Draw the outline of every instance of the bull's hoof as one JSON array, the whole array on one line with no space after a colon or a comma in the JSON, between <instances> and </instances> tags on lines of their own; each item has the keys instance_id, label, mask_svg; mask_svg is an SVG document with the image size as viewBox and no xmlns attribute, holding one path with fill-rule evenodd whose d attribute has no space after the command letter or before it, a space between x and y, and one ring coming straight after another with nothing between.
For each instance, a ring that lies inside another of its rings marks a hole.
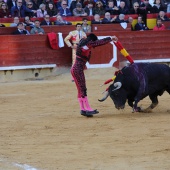
<instances>
[{"instance_id":1,"label":"bull's hoof","mask_svg":"<svg viewBox=\"0 0 170 170\"><path fill-rule=\"evenodd\" d=\"M134 113L135 112L143 112L143 110L139 107L135 108L134 107L132 112Z\"/></svg>"}]
</instances>

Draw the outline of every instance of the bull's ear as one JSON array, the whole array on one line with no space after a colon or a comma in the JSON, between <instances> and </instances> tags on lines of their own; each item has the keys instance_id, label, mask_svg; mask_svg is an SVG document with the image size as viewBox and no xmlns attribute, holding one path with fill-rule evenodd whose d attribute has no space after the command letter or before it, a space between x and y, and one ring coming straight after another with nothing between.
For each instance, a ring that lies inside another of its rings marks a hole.
<instances>
[{"instance_id":1,"label":"bull's ear","mask_svg":"<svg viewBox=\"0 0 170 170\"><path fill-rule=\"evenodd\" d=\"M115 84L114 82L114 87L117 87L113 90L111 91L113 91L117 90L121 88L122 84L121 82L116 82Z\"/></svg>"}]
</instances>

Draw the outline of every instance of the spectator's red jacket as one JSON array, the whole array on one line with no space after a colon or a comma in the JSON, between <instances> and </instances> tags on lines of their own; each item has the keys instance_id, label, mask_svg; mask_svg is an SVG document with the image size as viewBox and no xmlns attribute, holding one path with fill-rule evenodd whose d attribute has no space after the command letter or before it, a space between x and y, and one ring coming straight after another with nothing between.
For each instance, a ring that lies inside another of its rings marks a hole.
<instances>
[{"instance_id":1,"label":"spectator's red jacket","mask_svg":"<svg viewBox=\"0 0 170 170\"><path fill-rule=\"evenodd\" d=\"M153 29L153 31L158 31L165 30L166 29L164 25L162 23L162 25L158 27L157 24Z\"/></svg>"}]
</instances>

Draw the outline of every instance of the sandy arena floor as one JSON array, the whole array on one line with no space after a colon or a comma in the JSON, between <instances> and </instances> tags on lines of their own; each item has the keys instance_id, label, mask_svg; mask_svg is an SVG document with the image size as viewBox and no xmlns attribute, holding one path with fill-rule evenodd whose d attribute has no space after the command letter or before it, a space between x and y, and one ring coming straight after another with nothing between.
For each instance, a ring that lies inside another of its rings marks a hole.
<instances>
[{"instance_id":1,"label":"sandy arena floor","mask_svg":"<svg viewBox=\"0 0 170 170\"><path fill-rule=\"evenodd\" d=\"M101 104L97 99L102 97L101 93L107 86L102 87L98 86L113 76L113 68L108 69L93 69L85 71L87 83L89 100L93 108L96 108L101 112L92 118L88 118L84 117L79 114L79 106L76 98L77 94L75 84L70 81L71 77L69 73L62 74L54 77L50 77L43 80L23 81L8 83L0 83L0 103L1 107L0 112L0 170L170 170L170 164L170 96L166 93L159 98L159 106L150 113L146 114L142 113L132 113L131 108L127 105L123 111L116 110L110 98ZM146 98L138 104L144 108L150 104L150 100Z\"/></svg>"}]
</instances>

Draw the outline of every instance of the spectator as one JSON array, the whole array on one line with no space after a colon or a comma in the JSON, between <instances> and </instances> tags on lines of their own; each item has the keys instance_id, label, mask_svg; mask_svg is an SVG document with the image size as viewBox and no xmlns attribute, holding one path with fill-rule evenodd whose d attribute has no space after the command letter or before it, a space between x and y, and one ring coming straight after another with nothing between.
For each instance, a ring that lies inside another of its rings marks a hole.
<instances>
[{"instance_id":1,"label":"spectator","mask_svg":"<svg viewBox=\"0 0 170 170\"><path fill-rule=\"evenodd\" d=\"M5 25L0 23L0 27L7 27Z\"/></svg>"},{"instance_id":2,"label":"spectator","mask_svg":"<svg viewBox=\"0 0 170 170\"><path fill-rule=\"evenodd\" d=\"M22 6L23 5L27 6L26 5L27 3L31 1L29 0L23 0Z\"/></svg>"},{"instance_id":3,"label":"spectator","mask_svg":"<svg viewBox=\"0 0 170 170\"><path fill-rule=\"evenodd\" d=\"M93 16L94 14L94 3L93 2L95 1L90 1L92 0L88 1L88 3L84 9L88 16Z\"/></svg>"},{"instance_id":4,"label":"spectator","mask_svg":"<svg viewBox=\"0 0 170 170\"><path fill-rule=\"evenodd\" d=\"M72 31L66 36L64 40L67 45L67 46L72 48L72 66L75 62L76 56L76 51L77 45L82 38L86 38L87 37L85 32L83 31L82 30L82 24L78 23L76 25L76 30ZM69 41L72 40L72 43ZM72 80L73 81L74 81L73 77Z\"/></svg>"},{"instance_id":5,"label":"spectator","mask_svg":"<svg viewBox=\"0 0 170 170\"><path fill-rule=\"evenodd\" d=\"M146 25L147 24L146 20L147 18L147 14L145 10L139 8L139 4L140 3L136 2L133 4L133 8L130 9L130 14L136 14L140 16L142 16L144 24Z\"/></svg>"},{"instance_id":6,"label":"spectator","mask_svg":"<svg viewBox=\"0 0 170 170\"><path fill-rule=\"evenodd\" d=\"M105 9L107 4L108 0L100 0L103 5L104 10ZM98 0L95 1L98 2Z\"/></svg>"},{"instance_id":7,"label":"spectator","mask_svg":"<svg viewBox=\"0 0 170 170\"><path fill-rule=\"evenodd\" d=\"M43 0L42 3L43 4L47 7L49 3L53 3L53 0Z\"/></svg>"},{"instance_id":8,"label":"spectator","mask_svg":"<svg viewBox=\"0 0 170 170\"><path fill-rule=\"evenodd\" d=\"M138 16L138 21L134 28L135 31L139 31L150 30L148 28L142 20L142 17L140 16Z\"/></svg>"},{"instance_id":9,"label":"spectator","mask_svg":"<svg viewBox=\"0 0 170 170\"><path fill-rule=\"evenodd\" d=\"M91 26L87 23L88 21L88 19L86 18L81 19L83 20L82 26L82 30L86 33L90 33L91 31Z\"/></svg>"},{"instance_id":10,"label":"spectator","mask_svg":"<svg viewBox=\"0 0 170 170\"><path fill-rule=\"evenodd\" d=\"M114 7L114 3L113 0L109 0L108 3L108 4L105 9L105 11L110 13L112 15L117 15L118 13L119 8L115 6Z\"/></svg>"},{"instance_id":11,"label":"spectator","mask_svg":"<svg viewBox=\"0 0 170 170\"><path fill-rule=\"evenodd\" d=\"M61 9L61 2L66 0L57 0L57 3L56 1L55 5L57 9L58 11L60 7ZM67 1L66 2L67 4Z\"/></svg>"},{"instance_id":12,"label":"spectator","mask_svg":"<svg viewBox=\"0 0 170 170\"><path fill-rule=\"evenodd\" d=\"M152 13L159 13L161 11L165 11L165 7L162 5L160 0L154 0L154 4L151 10Z\"/></svg>"},{"instance_id":13,"label":"spectator","mask_svg":"<svg viewBox=\"0 0 170 170\"><path fill-rule=\"evenodd\" d=\"M93 4L93 8L95 5L95 4L94 0L84 0L83 2L83 6L84 8L88 6L88 4Z\"/></svg>"},{"instance_id":14,"label":"spectator","mask_svg":"<svg viewBox=\"0 0 170 170\"><path fill-rule=\"evenodd\" d=\"M28 35L31 33L27 32L29 31L25 29L24 23L20 22L17 24L17 30L12 33L12 34L17 35L24 35L22 34Z\"/></svg>"},{"instance_id":15,"label":"spectator","mask_svg":"<svg viewBox=\"0 0 170 170\"><path fill-rule=\"evenodd\" d=\"M133 20L133 18L132 17L128 17L128 22L132 24Z\"/></svg>"},{"instance_id":16,"label":"spectator","mask_svg":"<svg viewBox=\"0 0 170 170\"><path fill-rule=\"evenodd\" d=\"M167 6L167 13L170 13L170 2Z\"/></svg>"},{"instance_id":17,"label":"spectator","mask_svg":"<svg viewBox=\"0 0 170 170\"><path fill-rule=\"evenodd\" d=\"M103 24L110 24L115 22L116 18L116 15L113 19L108 11L107 13L106 11L105 16L102 21Z\"/></svg>"},{"instance_id":18,"label":"spectator","mask_svg":"<svg viewBox=\"0 0 170 170\"><path fill-rule=\"evenodd\" d=\"M62 16L72 16L72 14L70 10L67 6L67 1L62 1L61 3L61 7L59 9L59 14Z\"/></svg>"},{"instance_id":19,"label":"spectator","mask_svg":"<svg viewBox=\"0 0 170 170\"><path fill-rule=\"evenodd\" d=\"M41 28L40 23L40 21L39 20L35 20L34 23L35 26L31 29L30 33L33 34L41 34L39 35L45 34L45 32L43 28Z\"/></svg>"},{"instance_id":20,"label":"spectator","mask_svg":"<svg viewBox=\"0 0 170 170\"><path fill-rule=\"evenodd\" d=\"M119 6L118 9L118 13L121 14L126 14L124 15L129 14L129 8L126 6L125 1L121 1Z\"/></svg>"},{"instance_id":21,"label":"spectator","mask_svg":"<svg viewBox=\"0 0 170 170\"><path fill-rule=\"evenodd\" d=\"M114 0L114 4L116 8L117 6L117 9L120 5L120 2L122 1L119 0Z\"/></svg>"},{"instance_id":22,"label":"spectator","mask_svg":"<svg viewBox=\"0 0 170 170\"><path fill-rule=\"evenodd\" d=\"M51 17L53 17L57 15L58 14L58 10L56 8L53 3L49 2L51 3L48 3L47 8L47 14Z\"/></svg>"},{"instance_id":23,"label":"spectator","mask_svg":"<svg viewBox=\"0 0 170 170\"><path fill-rule=\"evenodd\" d=\"M160 18L156 20L158 21L155 23L157 23L155 27L154 25L153 31L158 31L165 30L166 29L164 25L163 23L162 25L162 20Z\"/></svg>"},{"instance_id":24,"label":"spectator","mask_svg":"<svg viewBox=\"0 0 170 170\"><path fill-rule=\"evenodd\" d=\"M73 16L87 16L87 14L83 8L82 7L81 3L77 3L76 6L76 7L73 11Z\"/></svg>"},{"instance_id":25,"label":"spectator","mask_svg":"<svg viewBox=\"0 0 170 170\"><path fill-rule=\"evenodd\" d=\"M31 21L29 17L30 16L26 16L24 19L24 22L25 26L30 26L32 29L34 26L34 22Z\"/></svg>"},{"instance_id":26,"label":"spectator","mask_svg":"<svg viewBox=\"0 0 170 170\"><path fill-rule=\"evenodd\" d=\"M140 5L143 0L122 0L127 2L125 2L127 6L129 9L133 8L133 4L136 2ZM151 0L151 1L152 1L153 0Z\"/></svg>"},{"instance_id":27,"label":"spectator","mask_svg":"<svg viewBox=\"0 0 170 170\"><path fill-rule=\"evenodd\" d=\"M42 17L46 17L45 16L47 13L45 4L40 4L39 9L37 11L37 16L38 18Z\"/></svg>"},{"instance_id":28,"label":"spectator","mask_svg":"<svg viewBox=\"0 0 170 170\"><path fill-rule=\"evenodd\" d=\"M16 27L18 25L19 21L19 17L14 17L13 23L10 24L10 27Z\"/></svg>"},{"instance_id":29,"label":"spectator","mask_svg":"<svg viewBox=\"0 0 170 170\"><path fill-rule=\"evenodd\" d=\"M128 21L131 25L131 31L134 31L134 28L132 24L133 20L133 18L132 17L128 17Z\"/></svg>"},{"instance_id":30,"label":"spectator","mask_svg":"<svg viewBox=\"0 0 170 170\"><path fill-rule=\"evenodd\" d=\"M118 23L125 23L123 22L129 23L129 20L125 20L125 15L123 14L119 14L116 18L115 22Z\"/></svg>"},{"instance_id":31,"label":"spectator","mask_svg":"<svg viewBox=\"0 0 170 170\"><path fill-rule=\"evenodd\" d=\"M7 4L5 3L1 3L0 14L0 18L6 18L11 17L10 13L7 7Z\"/></svg>"},{"instance_id":32,"label":"spectator","mask_svg":"<svg viewBox=\"0 0 170 170\"><path fill-rule=\"evenodd\" d=\"M149 2L149 0L146 0L142 1L140 5L140 9L141 9L145 10L147 14L151 13L152 7L152 6Z\"/></svg>"},{"instance_id":33,"label":"spectator","mask_svg":"<svg viewBox=\"0 0 170 170\"><path fill-rule=\"evenodd\" d=\"M162 20L163 21L170 21L170 19L166 16L164 11L160 11L157 18Z\"/></svg>"},{"instance_id":34,"label":"spectator","mask_svg":"<svg viewBox=\"0 0 170 170\"><path fill-rule=\"evenodd\" d=\"M11 11L11 8L14 6L16 6L16 0L7 0L7 2L8 10Z\"/></svg>"},{"instance_id":35,"label":"spectator","mask_svg":"<svg viewBox=\"0 0 170 170\"><path fill-rule=\"evenodd\" d=\"M58 15L56 18L56 22L55 20L54 25L72 25L72 23L67 21L62 18L62 16Z\"/></svg>"},{"instance_id":36,"label":"spectator","mask_svg":"<svg viewBox=\"0 0 170 170\"><path fill-rule=\"evenodd\" d=\"M22 17L22 18L26 16L25 13L28 12L32 13L36 13L36 11L35 10L31 10L26 7L26 6L21 3L23 3L22 0L17 0L16 2L16 6L13 6L11 9L11 16L13 17L17 16L18 17Z\"/></svg>"},{"instance_id":37,"label":"spectator","mask_svg":"<svg viewBox=\"0 0 170 170\"><path fill-rule=\"evenodd\" d=\"M105 8L104 10L103 5L101 1L97 1L95 6L94 9L94 15L97 14L99 14L101 16L105 15Z\"/></svg>"},{"instance_id":38,"label":"spectator","mask_svg":"<svg viewBox=\"0 0 170 170\"><path fill-rule=\"evenodd\" d=\"M70 10L73 16L73 11L76 7L77 3L80 3L82 6L82 0L72 0L71 4L70 5Z\"/></svg>"},{"instance_id":39,"label":"spectator","mask_svg":"<svg viewBox=\"0 0 170 170\"><path fill-rule=\"evenodd\" d=\"M29 1L33 3L33 8L34 10L38 10L40 5L42 2L42 0L31 0Z\"/></svg>"},{"instance_id":40,"label":"spectator","mask_svg":"<svg viewBox=\"0 0 170 170\"><path fill-rule=\"evenodd\" d=\"M35 10L33 6L33 3L30 1L26 3L27 8L31 10ZM25 15L31 17L29 18L36 17L37 14L35 13L26 12Z\"/></svg>"},{"instance_id":41,"label":"spectator","mask_svg":"<svg viewBox=\"0 0 170 170\"><path fill-rule=\"evenodd\" d=\"M102 22L102 21L99 14L96 14L95 13L94 18L91 23L94 24L101 24Z\"/></svg>"},{"instance_id":42,"label":"spectator","mask_svg":"<svg viewBox=\"0 0 170 170\"><path fill-rule=\"evenodd\" d=\"M123 2L121 1L125 2L127 8L130 8L130 4L129 0L127 2L127 0L114 0L114 6L119 7L121 2ZM139 0L135 0L135 2L137 1ZM130 0L130 1L134 1L132 0ZM129 3L128 4L128 2L129 2Z\"/></svg>"},{"instance_id":43,"label":"spectator","mask_svg":"<svg viewBox=\"0 0 170 170\"><path fill-rule=\"evenodd\" d=\"M44 25L48 26L53 24L52 23L50 20L50 16L47 14L46 14L43 21L40 23L41 26Z\"/></svg>"},{"instance_id":44,"label":"spectator","mask_svg":"<svg viewBox=\"0 0 170 170\"><path fill-rule=\"evenodd\" d=\"M136 2L133 4L133 8L130 9L130 14L135 14L142 15L145 11L139 8L139 4L140 3Z\"/></svg>"},{"instance_id":45,"label":"spectator","mask_svg":"<svg viewBox=\"0 0 170 170\"><path fill-rule=\"evenodd\" d=\"M0 0L0 10L1 8L1 4L6 2L4 0Z\"/></svg>"}]
</instances>

